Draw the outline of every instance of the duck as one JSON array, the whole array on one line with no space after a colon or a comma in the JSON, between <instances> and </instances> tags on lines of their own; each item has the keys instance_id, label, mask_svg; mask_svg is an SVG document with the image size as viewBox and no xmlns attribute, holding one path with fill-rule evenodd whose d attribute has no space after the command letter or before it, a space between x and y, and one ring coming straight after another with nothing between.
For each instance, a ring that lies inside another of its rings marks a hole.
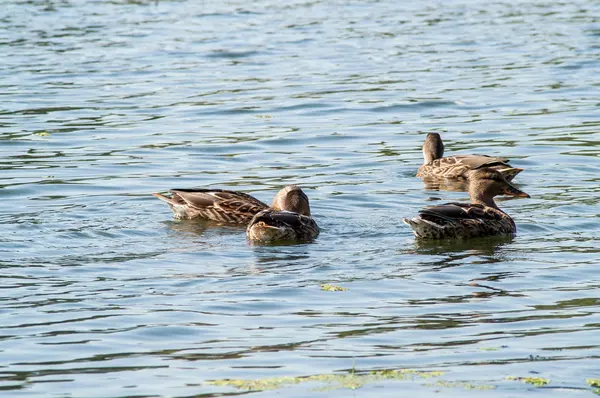
<instances>
[{"instance_id":1,"label":"duck","mask_svg":"<svg viewBox=\"0 0 600 398\"><path fill-rule=\"evenodd\" d=\"M175 219L183 220L196 219L204 219L222 223L248 225L255 215L262 211L269 209L275 211L296 211L294 191L299 188L294 185L288 185L278 192L270 206L248 194L231 190L194 188L190 189L170 189L170 196L159 193L153 193L154 196L168 204Z\"/></svg>"},{"instance_id":2,"label":"duck","mask_svg":"<svg viewBox=\"0 0 600 398\"><path fill-rule=\"evenodd\" d=\"M508 164L509 159L474 154L443 157L444 151L444 145L440 135L437 133L428 133L422 148L424 159L424 164L420 166L417 173L417 177L432 179L468 179L470 172L484 167L497 169L509 182L524 169L516 168Z\"/></svg>"},{"instance_id":3,"label":"duck","mask_svg":"<svg viewBox=\"0 0 600 398\"><path fill-rule=\"evenodd\" d=\"M281 207L272 206L257 213L252 219L248 225L246 232L247 238L251 241L262 242L287 241L309 241L319 236L320 230L316 222L311 216L309 200L306 194L298 186L292 185L284 188L278 195L285 198L285 206Z\"/></svg>"},{"instance_id":4,"label":"duck","mask_svg":"<svg viewBox=\"0 0 600 398\"><path fill-rule=\"evenodd\" d=\"M469 178L469 194L471 203L449 203L423 208L415 218L404 218L403 221L413 229L414 235L418 238L430 239L467 238L502 235L514 235L516 231L516 226L513 219L496 205L494 197L502 194L517 197L529 198L530 195L518 189L508 181L500 171L490 168L481 168L471 172Z\"/></svg>"}]
</instances>

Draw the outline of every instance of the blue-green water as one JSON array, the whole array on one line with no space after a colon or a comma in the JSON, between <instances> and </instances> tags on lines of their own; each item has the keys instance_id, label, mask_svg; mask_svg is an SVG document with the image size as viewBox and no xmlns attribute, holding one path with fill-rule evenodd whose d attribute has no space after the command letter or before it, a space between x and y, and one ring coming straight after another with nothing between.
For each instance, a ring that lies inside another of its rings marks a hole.
<instances>
[{"instance_id":1,"label":"blue-green water","mask_svg":"<svg viewBox=\"0 0 600 398\"><path fill-rule=\"evenodd\" d=\"M597 377L600 352L600 132L600 6L589 0L549 4L540 2L255 1L112 1L6 0L0 10L0 116L0 387L3 397L187 397L245 393L235 387L209 385L210 380L363 373L376 370L412 369L444 372L430 379L374 380L353 391L315 383L292 384L254 396L441 396L594 396L585 379ZM414 175L422 160L420 146L426 132L441 132L448 153L481 153L506 156L525 170L514 181L533 198L498 202L516 220L519 231L515 238L420 244L400 220L433 201L467 200L466 193L427 190ZM168 208L149 193L193 186L243 190L266 202L289 182L302 185L323 232L314 243L285 246L258 246L247 243L243 229L173 221ZM550 383L541 389L508 377L545 377ZM347 291L321 291L323 282L343 286Z\"/></svg>"}]
</instances>

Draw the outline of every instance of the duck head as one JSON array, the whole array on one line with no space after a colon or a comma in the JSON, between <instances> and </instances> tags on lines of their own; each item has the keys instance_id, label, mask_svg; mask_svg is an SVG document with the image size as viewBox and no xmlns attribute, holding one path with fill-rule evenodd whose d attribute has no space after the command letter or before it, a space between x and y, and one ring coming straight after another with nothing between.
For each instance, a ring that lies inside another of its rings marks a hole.
<instances>
[{"instance_id":1,"label":"duck head","mask_svg":"<svg viewBox=\"0 0 600 398\"><path fill-rule=\"evenodd\" d=\"M296 185L288 185L278 192L273 201L271 206L274 210L295 212L306 216L310 216L310 209L309 200L306 194L302 190L301 188Z\"/></svg>"},{"instance_id":2,"label":"duck head","mask_svg":"<svg viewBox=\"0 0 600 398\"><path fill-rule=\"evenodd\" d=\"M440 136L438 133L428 133L422 148L424 159L425 165L439 158L443 157L444 149L444 145Z\"/></svg>"},{"instance_id":3,"label":"duck head","mask_svg":"<svg viewBox=\"0 0 600 398\"><path fill-rule=\"evenodd\" d=\"M469 193L472 203L482 204L492 207L497 208L493 198L499 195L505 195L529 198L530 195L520 190L506 180L502 174L496 170L489 168L482 168L470 172L468 176L469 182Z\"/></svg>"}]
</instances>

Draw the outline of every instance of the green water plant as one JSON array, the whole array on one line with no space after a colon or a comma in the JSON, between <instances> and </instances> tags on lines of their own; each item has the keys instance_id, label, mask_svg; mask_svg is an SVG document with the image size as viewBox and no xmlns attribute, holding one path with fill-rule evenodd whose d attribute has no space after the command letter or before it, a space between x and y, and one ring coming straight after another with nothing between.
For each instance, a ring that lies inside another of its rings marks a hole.
<instances>
[{"instance_id":1,"label":"green water plant","mask_svg":"<svg viewBox=\"0 0 600 398\"><path fill-rule=\"evenodd\" d=\"M327 386L320 390L338 389L342 388L355 390L368 383L386 380L411 380L417 378L421 378L426 379L434 377L442 376L445 372L435 371L423 371L410 369L390 370L378 370L367 372L358 372L353 368L350 372L343 374L321 374L297 377L289 376L259 379L255 380L239 379L230 379L212 380L207 383L218 386L228 386L243 390L253 391L257 391L277 389L287 385L311 382L325 383Z\"/></svg>"},{"instance_id":2,"label":"green water plant","mask_svg":"<svg viewBox=\"0 0 600 398\"><path fill-rule=\"evenodd\" d=\"M472 383L464 382L454 382L443 380L438 380L433 384L427 384L425 385L434 387L457 388L462 388L466 390L491 390L497 387L493 385L480 385Z\"/></svg>"},{"instance_id":3,"label":"green water plant","mask_svg":"<svg viewBox=\"0 0 600 398\"><path fill-rule=\"evenodd\" d=\"M321 284L320 286L321 290L326 291L346 291L350 289L346 288L340 286L328 284Z\"/></svg>"},{"instance_id":4,"label":"green water plant","mask_svg":"<svg viewBox=\"0 0 600 398\"><path fill-rule=\"evenodd\" d=\"M586 379L586 382L592 387L600 387L600 379Z\"/></svg>"},{"instance_id":5,"label":"green water plant","mask_svg":"<svg viewBox=\"0 0 600 398\"><path fill-rule=\"evenodd\" d=\"M512 376L508 376L507 375L506 380L514 380L519 381L536 386L537 387L543 386L548 384L549 383L549 379L538 377L522 377Z\"/></svg>"},{"instance_id":6,"label":"green water plant","mask_svg":"<svg viewBox=\"0 0 600 398\"><path fill-rule=\"evenodd\" d=\"M600 379L586 379L587 384L595 388L593 391L596 395L600 395Z\"/></svg>"}]
</instances>

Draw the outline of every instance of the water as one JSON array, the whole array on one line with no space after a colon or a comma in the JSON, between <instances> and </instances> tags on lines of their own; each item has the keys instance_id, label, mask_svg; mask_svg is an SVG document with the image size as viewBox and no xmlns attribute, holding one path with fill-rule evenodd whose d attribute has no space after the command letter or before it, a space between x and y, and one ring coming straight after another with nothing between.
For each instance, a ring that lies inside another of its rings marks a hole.
<instances>
[{"instance_id":1,"label":"water","mask_svg":"<svg viewBox=\"0 0 600 398\"><path fill-rule=\"evenodd\" d=\"M233 395L247 392L230 385L210 385L211 380L337 375L359 378L372 371L411 369L444 373L427 379L416 374L402 381L384 377L367 381L357 390L312 381L254 393L258 396L397 396L407 392L425 396L593 396L585 379L598 377L600 284L599 127L600 8L590 0L563 3L515 2L275 1L4 1L0 11L0 169L1 274L0 379L1 396L88 397L176 397ZM465 192L428 191L414 175L421 161L420 145L427 132L441 132L448 153L481 153L506 156L525 170L514 181L533 198L500 201L500 206L515 218L519 232L515 238L484 239L453 244L416 242L400 217L413 215L426 204L467 199ZM149 193L180 187L217 187L246 191L267 202L288 182L303 186L322 231L315 243L281 246L251 246L240 228L173 221L168 208ZM548 378L544 388L506 378L512 376ZM323 283L344 286L348 291L321 291Z\"/></svg>"}]
</instances>

